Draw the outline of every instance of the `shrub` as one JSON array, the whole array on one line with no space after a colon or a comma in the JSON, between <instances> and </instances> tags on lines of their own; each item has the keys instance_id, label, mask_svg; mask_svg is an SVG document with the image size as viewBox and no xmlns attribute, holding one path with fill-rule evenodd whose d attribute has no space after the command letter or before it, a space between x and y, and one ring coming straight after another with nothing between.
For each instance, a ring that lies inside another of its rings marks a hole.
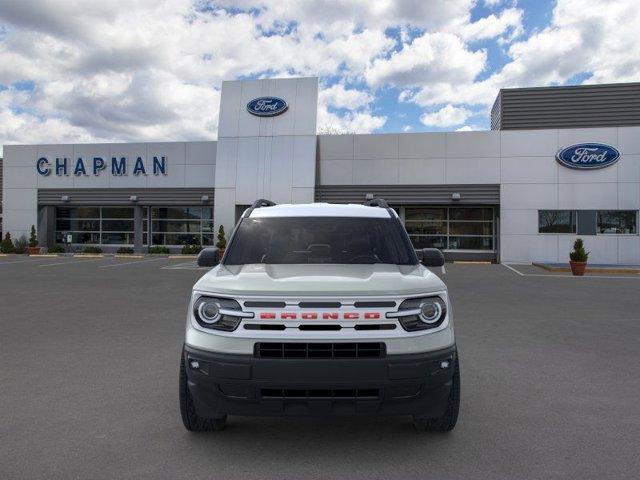
<instances>
[{"instance_id":1,"label":"shrub","mask_svg":"<svg viewBox=\"0 0 640 480\"><path fill-rule=\"evenodd\" d=\"M56 244L48 248L48 253L65 253L65 249L64 245L60 244Z\"/></svg>"},{"instance_id":2,"label":"shrub","mask_svg":"<svg viewBox=\"0 0 640 480\"><path fill-rule=\"evenodd\" d=\"M589 254L589 252L586 252L584 246L582 238L577 238L574 243L573 250L570 254L570 260L574 262L587 262Z\"/></svg>"},{"instance_id":3,"label":"shrub","mask_svg":"<svg viewBox=\"0 0 640 480\"><path fill-rule=\"evenodd\" d=\"M197 254L202 250L202 246L200 245L183 245L181 253L187 255L193 255Z\"/></svg>"},{"instance_id":4,"label":"shrub","mask_svg":"<svg viewBox=\"0 0 640 480\"><path fill-rule=\"evenodd\" d=\"M149 250L148 250L150 254L168 254L170 253L169 249L165 246L161 245L156 245L149 247Z\"/></svg>"},{"instance_id":5,"label":"shrub","mask_svg":"<svg viewBox=\"0 0 640 480\"><path fill-rule=\"evenodd\" d=\"M34 225L32 225L31 228L29 240L29 247L37 247L38 245L37 235L36 230Z\"/></svg>"},{"instance_id":6,"label":"shrub","mask_svg":"<svg viewBox=\"0 0 640 480\"><path fill-rule=\"evenodd\" d=\"M217 235L217 241L215 245L218 249L222 250L226 248L226 243L227 243L225 235L225 233L223 225L220 225L219 228Z\"/></svg>"},{"instance_id":7,"label":"shrub","mask_svg":"<svg viewBox=\"0 0 640 480\"><path fill-rule=\"evenodd\" d=\"M134 249L130 247L119 247L116 252L118 254L132 254L134 253Z\"/></svg>"},{"instance_id":8,"label":"shrub","mask_svg":"<svg viewBox=\"0 0 640 480\"><path fill-rule=\"evenodd\" d=\"M100 247L94 246L88 245L90 246L85 246L82 251L83 253L88 254L98 254L102 253L102 249Z\"/></svg>"},{"instance_id":9,"label":"shrub","mask_svg":"<svg viewBox=\"0 0 640 480\"><path fill-rule=\"evenodd\" d=\"M14 246L9 232L7 232L5 236L0 245L0 251L3 253L7 254L9 253L13 253L14 249Z\"/></svg>"},{"instance_id":10,"label":"shrub","mask_svg":"<svg viewBox=\"0 0 640 480\"><path fill-rule=\"evenodd\" d=\"M28 244L27 236L23 235L14 241L14 253L18 254L22 254L26 253Z\"/></svg>"}]
</instances>

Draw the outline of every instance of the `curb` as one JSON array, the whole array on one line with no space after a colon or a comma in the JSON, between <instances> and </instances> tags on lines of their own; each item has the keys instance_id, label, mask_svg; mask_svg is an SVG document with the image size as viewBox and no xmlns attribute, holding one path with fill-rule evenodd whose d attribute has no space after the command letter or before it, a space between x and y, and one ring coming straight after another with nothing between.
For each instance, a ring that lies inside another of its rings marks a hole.
<instances>
[{"instance_id":1,"label":"curb","mask_svg":"<svg viewBox=\"0 0 640 480\"><path fill-rule=\"evenodd\" d=\"M27 256L31 257L42 258L54 258L60 256L57 254L30 254Z\"/></svg>"},{"instance_id":2,"label":"curb","mask_svg":"<svg viewBox=\"0 0 640 480\"><path fill-rule=\"evenodd\" d=\"M104 254L73 254L73 257L76 258L103 258L104 256Z\"/></svg>"},{"instance_id":3,"label":"curb","mask_svg":"<svg viewBox=\"0 0 640 480\"><path fill-rule=\"evenodd\" d=\"M460 260L456 261L453 261L454 264L467 264L486 265L490 265L493 263L490 261L483 261L477 260L479 261L467 260Z\"/></svg>"},{"instance_id":4,"label":"curb","mask_svg":"<svg viewBox=\"0 0 640 480\"><path fill-rule=\"evenodd\" d=\"M169 255L168 258L173 259L179 259L177 258L186 259L196 259L197 257L197 255Z\"/></svg>"},{"instance_id":5,"label":"curb","mask_svg":"<svg viewBox=\"0 0 640 480\"><path fill-rule=\"evenodd\" d=\"M128 254L116 254L115 253L114 258L126 258L141 259L146 257L144 255Z\"/></svg>"}]
</instances>

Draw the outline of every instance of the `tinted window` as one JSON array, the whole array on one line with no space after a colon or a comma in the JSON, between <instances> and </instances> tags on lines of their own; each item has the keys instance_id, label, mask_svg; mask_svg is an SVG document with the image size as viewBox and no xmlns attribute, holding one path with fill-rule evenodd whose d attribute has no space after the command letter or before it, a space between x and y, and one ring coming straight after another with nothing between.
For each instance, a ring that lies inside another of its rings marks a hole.
<instances>
[{"instance_id":1,"label":"tinted window","mask_svg":"<svg viewBox=\"0 0 640 480\"><path fill-rule=\"evenodd\" d=\"M574 211L568 210L539 210L539 233L576 233L576 215Z\"/></svg>"},{"instance_id":2,"label":"tinted window","mask_svg":"<svg viewBox=\"0 0 640 480\"><path fill-rule=\"evenodd\" d=\"M598 211L598 233L605 234L637 234L637 216L636 211L617 211L609 210L607 211Z\"/></svg>"},{"instance_id":3,"label":"tinted window","mask_svg":"<svg viewBox=\"0 0 640 480\"><path fill-rule=\"evenodd\" d=\"M286 218L247 218L243 219L230 244L225 263L231 265L260 263L273 264L317 264L321 263L344 264L370 264L379 263L403 265L417 263L417 259L405 231L396 219L336 217L288 217Z\"/></svg>"}]
</instances>

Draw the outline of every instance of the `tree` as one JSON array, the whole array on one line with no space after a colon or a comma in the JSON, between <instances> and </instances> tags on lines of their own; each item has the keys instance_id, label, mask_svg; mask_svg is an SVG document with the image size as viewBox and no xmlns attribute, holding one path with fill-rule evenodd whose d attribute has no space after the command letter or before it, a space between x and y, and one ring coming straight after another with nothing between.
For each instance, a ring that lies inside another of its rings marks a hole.
<instances>
[{"instance_id":1,"label":"tree","mask_svg":"<svg viewBox=\"0 0 640 480\"><path fill-rule=\"evenodd\" d=\"M29 240L29 247L35 247L38 245L38 241L35 226L33 225L32 224L31 228Z\"/></svg>"},{"instance_id":2,"label":"tree","mask_svg":"<svg viewBox=\"0 0 640 480\"><path fill-rule=\"evenodd\" d=\"M5 236L0 245L0 251L3 253L12 253L14 250L14 246L9 232L7 232Z\"/></svg>"},{"instance_id":3,"label":"tree","mask_svg":"<svg viewBox=\"0 0 640 480\"><path fill-rule=\"evenodd\" d=\"M570 260L574 262L587 262L589 254L590 253L585 251L583 240L581 238L577 238L574 243L573 251L570 254Z\"/></svg>"},{"instance_id":4,"label":"tree","mask_svg":"<svg viewBox=\"0 0 640 480\"><path fill-rule=\"evenodd\" d=\"M219 249L222 250L226 248L226 243L227 243L225 235L225 233L223 225L220 225L219 228L217 235L217 241L215 246Z\"/></svg>"}]
</instances>

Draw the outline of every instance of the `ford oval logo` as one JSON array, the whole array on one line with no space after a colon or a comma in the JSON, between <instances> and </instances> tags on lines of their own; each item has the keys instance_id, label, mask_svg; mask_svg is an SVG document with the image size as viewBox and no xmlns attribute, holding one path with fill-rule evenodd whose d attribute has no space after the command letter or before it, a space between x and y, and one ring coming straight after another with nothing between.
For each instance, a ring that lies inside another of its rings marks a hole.
<instances>
[{"instance_id":1,"label":"ford oval logo","mask_svg":"<svg viewBox=\"0 0 640 480\"><path fill-rule=\"evenodd\" d=\"M588 170L604 168L617 162L620 156L619 151L615 148L606 144L594 143L582 143L563 148L557 153L556 158L558 162L567 167L575 169L584 169Z\"/></svg>"},{"instance_id":2,"label":"ford oval logo","mask_svg":"<svg viewBox=\"0 0 640 480\"><path fill-rule=\"evenodd\" d=\"M287 110L288 106L286 102L282 99L277 97L260 97L250 101L247 105L248 112L254 115L266 117L269 116L276 116L281 114Z\"/></svg>"}]
</instances>

